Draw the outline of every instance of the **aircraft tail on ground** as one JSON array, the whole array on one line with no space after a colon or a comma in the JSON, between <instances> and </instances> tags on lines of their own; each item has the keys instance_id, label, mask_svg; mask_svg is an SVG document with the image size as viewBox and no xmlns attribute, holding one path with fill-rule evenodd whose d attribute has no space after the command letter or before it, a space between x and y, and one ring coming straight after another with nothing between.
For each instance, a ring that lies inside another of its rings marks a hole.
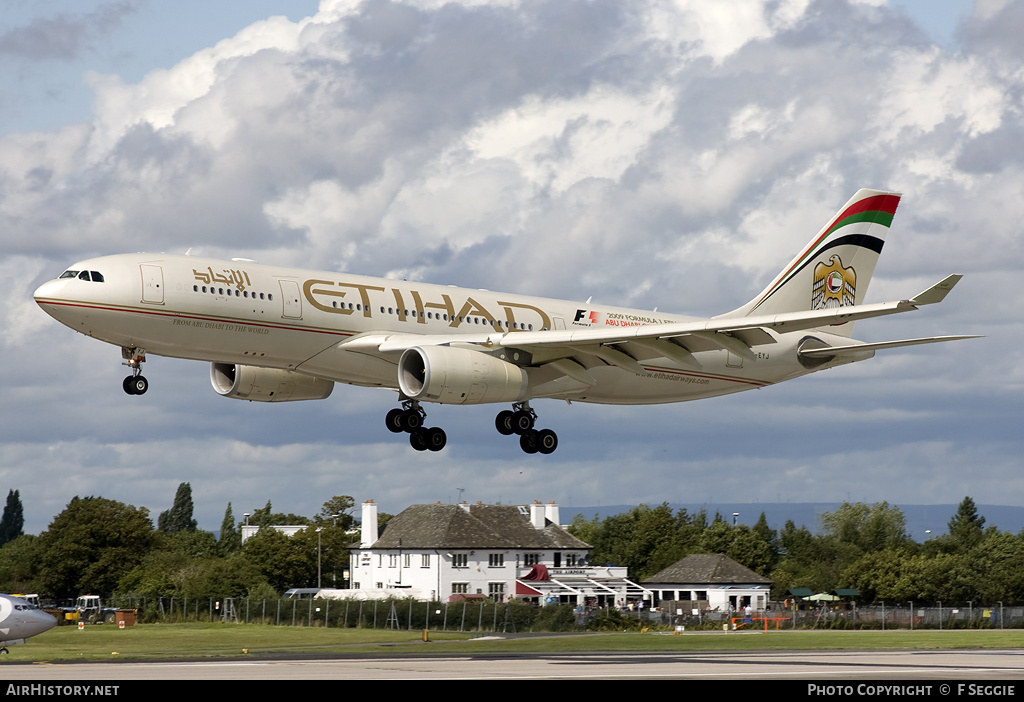
<instances>
[{"instance_id":1,"label":"aircraft tail on ground","mask_svg":"<svg viewBox=\"0 0 1024 702\"><path fill-rule=\"evenodd\" d=\"M862 304L876 263L900 198L899 193L861 188L759 295L742 307L724 316L728 317L771 314L835 308ZM829 327L829 332L848 336L852 333L853 322Z\"/></svg>"}]
</instances>

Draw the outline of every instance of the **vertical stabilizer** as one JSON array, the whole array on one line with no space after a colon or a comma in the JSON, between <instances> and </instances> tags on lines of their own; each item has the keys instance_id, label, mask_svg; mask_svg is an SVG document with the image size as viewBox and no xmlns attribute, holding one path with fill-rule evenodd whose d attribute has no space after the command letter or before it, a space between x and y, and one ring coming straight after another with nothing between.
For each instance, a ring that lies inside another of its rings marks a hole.
<instances>
[{"instance_id":1,"label":"vertical stabilizer","mask_svg":"<svg viewBox=\"0 0 1024 702\"><path fill-rule=\"evenodd\" d=\"M847 203L759 295L742 307L724 316L730 317L757 314L773 314L831 308L862 304L876 263L900 199L899 193L867 189L861 189ZM828 328L830 332L850 336L853 322Z\"/></svg>"}]
</instances>

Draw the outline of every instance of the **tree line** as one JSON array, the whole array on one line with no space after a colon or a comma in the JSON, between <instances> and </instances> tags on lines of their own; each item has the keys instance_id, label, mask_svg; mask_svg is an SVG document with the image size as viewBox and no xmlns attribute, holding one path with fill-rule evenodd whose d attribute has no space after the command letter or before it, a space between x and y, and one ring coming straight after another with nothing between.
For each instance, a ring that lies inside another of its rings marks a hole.
<instances>
[{"instance_id":1,"label":"tree line","mask_svg":"<svg viewBox=\"0 0 1024 702\"><path fill-rule=\"evenodd\" d=\"M18 534L0 548L0 592L36 592L61 602L88 593L109 596L115 593L140 596L276 598L288 588L317 586L318 574L323 587L342 586L343 571L347 565L354 500L349 496L336 496L324 503L320 512L311 517L273 512L270 500L247 519L252 526L289 524L305 526L291 538L271 529L261 529L242 545L241 536L242 521L236 522L229 502L218 538L213 532L200 530L192 515L191 486L184 482L178 488L172 508L158 516L155 529L148 510L101 497L74 497L39 536ZM391 516L381 513L381 523Z\"/></svg>"},{"instance_id":2,"label":"tree line","mask_svg":"<svg viewBox=\"0 0 1024 702\"><path fill-rule=\"evenodd\" d=\"M986 526L971 497L965 497L948 523L948 532L919 543L910 538L902 511L886 503L844 503L834 511L822 514L820 531L813 532L788 520L780 531L769 527L763 512L754 526L732 525L717 512L712 519L702 510L690 515L684 508L674 512L666 503L655 507L641 505L623 514L588 520L577 514L569 528L572 533L592 545L591 563L628 566L631 579L642 581L691 553L721 553L773 581L772 596L781 600L791 588L808 588L817 593L843 588L858 589L862 603L912 601L920 603L997 602L1024 604L1024 531L1014 534Z\"/></svg>"},{"instance_id":3,"label":"tree line","mask_svg":"<svg viewBox=\"0 0 1024 702\"><path fill-rule=\"evenodd\" d=\"M642 581L691 553L722 553L773 581L773 598L782 599L791 587L826 592L839 588L857 588L865 604L879 601L1024 603L1024 532L1015 534L988 527L970 497L965 497L948 523L948 532L919 543L909 536L902 511L886 503L846 503L823 516L817 532L788 520L780 531L769 526L763 513L753 526L731 524L720 515L644 505L603 519L575 516L568 530L592 546L590 563L627 566L631 580ZM290 587L343 587L352 537L354 499L345 495L333 497L312 517L274 512L270 502L247 517L250 526L290 524L305 527L291 538L271 529L261 529L242 545L240 522L228 503L219 535L199 529L192 513L191 485L182 482L170 509L159 514L155 528L148 510L101 497L74 497L39 536L22 534L23 516L18 491L10 491L0 528L0 592L38 592L51 599L66 600L85 594L145 596L274 598ZM378 523L383 526L391 516L381 512Z\"/></svg>"}]
</instances>

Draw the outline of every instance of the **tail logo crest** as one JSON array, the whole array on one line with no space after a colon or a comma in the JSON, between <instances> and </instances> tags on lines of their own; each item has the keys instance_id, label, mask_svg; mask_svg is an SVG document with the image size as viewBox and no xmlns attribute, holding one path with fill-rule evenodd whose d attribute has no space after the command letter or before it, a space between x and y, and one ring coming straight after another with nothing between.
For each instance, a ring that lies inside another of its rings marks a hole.
<instances>
[{"instance_id":1,"label":"tail logo crest","mask_svg":"<svg viewBox=\"0 0 1024 702\"><path fill-rule=\"evenodd\" d=\"M820 261L814 269L811 297L811 308L815 310L833 308L854 305L856 296L856 272L852 266L848 268L844 267L839 255L832 255L828 264Z\"/></svg>"}]
</instances>

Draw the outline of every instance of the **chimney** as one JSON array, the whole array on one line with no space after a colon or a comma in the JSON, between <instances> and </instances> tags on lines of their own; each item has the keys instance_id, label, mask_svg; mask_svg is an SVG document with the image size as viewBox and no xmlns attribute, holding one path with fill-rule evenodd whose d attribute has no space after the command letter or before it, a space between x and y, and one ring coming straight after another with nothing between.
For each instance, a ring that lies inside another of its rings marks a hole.
<instances>
[{"instance_id":1,"label":"chimney","mask_svg":"<svg viewBox=\"0 0 1024 702\"><path fill-rule=\"evenodd\" d=\"M538 501L534 501L530 506L530 519L532 526L536 529L543 529L545 525L545 506Z\"/></svg>"},{"instance_id":2,"label":"chimney","mask_svg":"<svg viewBox=\"0 0 1024 702\"><path fill-rule=\"evenodd\" d=\"M361 520L361 548L370 548L378 539L378 514L377 505L372 500L366 500L362 505Z\"/></svg>"},{"instance_id":3,"label":"chimney","mask_svg":"<svg viewBox=\"0 0 1024 702\"><path fill-rule=\"evenodd\" d=\"M549 503L545 505L545 515L546 519L556 525L561 526L559 519L559 509L558 504L551 500Z\"/></svg>"}]
</instances>

